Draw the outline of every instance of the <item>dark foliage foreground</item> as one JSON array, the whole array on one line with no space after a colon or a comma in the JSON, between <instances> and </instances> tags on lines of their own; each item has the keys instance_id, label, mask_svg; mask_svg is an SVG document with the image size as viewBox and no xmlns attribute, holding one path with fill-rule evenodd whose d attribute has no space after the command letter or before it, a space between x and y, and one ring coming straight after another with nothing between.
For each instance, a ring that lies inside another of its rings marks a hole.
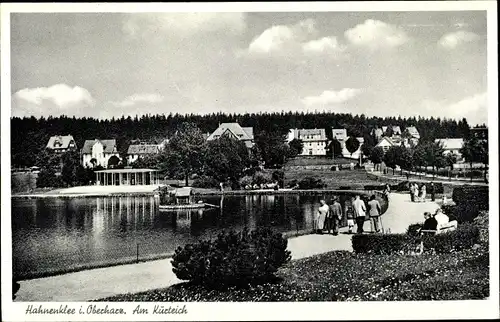
<instances>
[{"instance_id":1,"label":"dark foliage foreground","mask_svg":"<svg viewBox=\"0 0 500 322\"><path fill-rule=\"evenodd\" d=\"M489 257L487 245L476 249L469 249L447 254L426 254L419 256L377 255L351 253L342 251L328 253L287 263L277 275L282 280L243 289L233 288L223 291L209 290L201 286L185 283L162 289L134 294L121 295L101 300L102 301L250 301L352 301L451 300L482 299L489 296Z\"/></svg>"},{"instance_id":2,"label":"dark foliage foreground","mask_svg":"<svg viewBox=\"0 0 500 322\"><path fill-rule=\"evenodd\" d=\"M291 259L290 253L287 249L287 240L281 234L269 228L259 228L252 231L245 229L241 232L237 233L233 231L220 233L215 240L209 240L187 245L176 250L172 260L173 271L179 279L186 280L198 285L203 285L207 288L214 289L222 289L233 286L242 287L264 283L275 279L275 274L281 266Z\"/></svg>"}]
</instances>

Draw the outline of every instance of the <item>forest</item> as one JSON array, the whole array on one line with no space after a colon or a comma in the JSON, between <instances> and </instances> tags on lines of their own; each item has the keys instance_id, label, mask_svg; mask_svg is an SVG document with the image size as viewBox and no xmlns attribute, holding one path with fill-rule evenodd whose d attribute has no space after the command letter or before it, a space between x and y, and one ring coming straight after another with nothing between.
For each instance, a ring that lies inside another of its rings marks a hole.
<instances>
[{"instance_id":1,"label":"forest","mask_svg":"<svg viewBox=\"0 0 500 322\"><path fill-rule=\"evenodd\" d=\"M11 154L13 167L24 167L36 164L37 157L45 148L50 136L71 134L74 138L78 147L82 147L85 140L90 139L116 139L121 158L125 157L130 141L136 139L153 143L160 143L163 139L172 137L182 123L194 123L202 133L212 133L220 123L231 122L237 122L244 127L253 127L256 138L261 132L286 134L290 128L325 128L328 138L331 139L331 128L346 128L349 136L369 136L372 128L391 125L400 126L402 130L409 126L415 126L421 134L420 142L432 142L436 138L468 138L470 127L466 119L458 120L434 118L368 117L364 115L325 113L281 112L283 113L262 113L232 114L218 113L203 115L188 114L148 115L137 117L125 117L102 120L94 118L57 117L39 118L11 118Z\"/></svg>"}]
</instances>

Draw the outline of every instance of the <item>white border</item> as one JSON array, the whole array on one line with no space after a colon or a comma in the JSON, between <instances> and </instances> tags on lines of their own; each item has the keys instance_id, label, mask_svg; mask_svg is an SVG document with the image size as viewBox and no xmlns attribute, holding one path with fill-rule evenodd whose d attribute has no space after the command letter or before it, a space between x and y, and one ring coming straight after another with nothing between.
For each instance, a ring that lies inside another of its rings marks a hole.
<instances>
[{"instance_id":1,"label":"white border","mask_svg":"<svg viewBox=\"0 0 500 322\"><path fill-rule=\"evenodd\" d=\"M498 252L498 204L495 200L498 195L498 109L498 95L497 8L496 1L459 1L437 2L348 2L336 3L320 2L298 3L178 3L174 4L140 3L114 4L105 3L95 4L85 3L1 4L1 72L2 76L1 105L1 152L2 178L1 182L2 228L2 321L69 321L69 316L30 316L23 313L28 303L11 302L11 282L10 179L10 92L10 12L146 12L169 11L183 12L196 11L257 12L286 11L290 12L333 11L445 11L488 10L488 85L490 152L490 222L490 245L491 261L490 265L491 295L490 300L476 301L407 302L353 302L283 303L187 303L188 315L156 316L152 315L136 316L75 316L72 320L78 321L89 320L95 321L102 320L116 321L131 320L243 320L319 320L334 319L338 320L357 319L408 319L499 318ZM124 307L130 311L138 303L124 303L114 305ZM89 303L69 303L76 308ZM145 303L140 306L151 308L154 303ZM57 307L59 303L50 303L50 307ZM41 303L30 303L36 305Z\"/></svg>"}]
</instances>

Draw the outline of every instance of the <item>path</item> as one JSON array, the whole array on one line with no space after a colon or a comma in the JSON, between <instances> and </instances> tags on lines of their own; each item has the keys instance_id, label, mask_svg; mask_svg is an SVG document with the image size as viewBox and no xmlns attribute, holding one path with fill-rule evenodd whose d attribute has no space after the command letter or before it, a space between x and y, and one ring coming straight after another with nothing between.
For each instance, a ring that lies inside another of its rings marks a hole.
<instances>
[{"instance_id":1,"label":"path","mask_svg":"<svg viewBox=\"0 0 500 322\"><path fill-rule=\"evenodd\" d=\"M179 282L172 270L169 258L142 263L95 269L44 278L23 281L19 282L21 286L17 294L16 301L56 301L60 302L73 301L86 301L126 293L133 293L167 287ZM395 194L391 194L389 208L382 218L384 228L394 233L404 233L410 224L422 221L424 211L433 211L439 206L433 202L411 203L409 194ZM292 259L298 259L335 250L343 250L352 251L351 240L351 235L345 234L347 228L342 228L338 236L326 235L306 235L288 239L288 248L292 253ZM369 230L370 225L366 221L364 229Z\"/></svg>"},{"instance_id":2,"label":"path","mask_svg":"<svg viewBox=\"0 0 500 322\"><path fill-rule=\"evenodd\" d=\"M462 179L454 179L448 180L448 178L440 177L438 176L434 177L431 175L423 176L419 176L415 175L410 176L409 180L415 182L427 182L431 181L438 182L445 184L456 185L465 185L484 186L488 186L488 183L483 182L473 181ZM366 171L370 174L372 174L381 178L391 179L394 180L407 181L406 176L394 175L388 174L384 174L379 171Z\"/></svg>"}]
</instances>

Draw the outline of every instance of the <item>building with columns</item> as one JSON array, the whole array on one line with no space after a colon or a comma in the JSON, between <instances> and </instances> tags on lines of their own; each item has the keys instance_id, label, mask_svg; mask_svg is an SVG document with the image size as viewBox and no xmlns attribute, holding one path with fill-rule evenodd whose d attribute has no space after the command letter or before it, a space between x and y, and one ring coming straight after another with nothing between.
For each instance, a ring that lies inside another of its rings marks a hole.
<instances>
[{"instance_id":1,"label":"building with columns","mask_svg":"<svg viewBox=\"0 0 500 322\"><path fill-rule=\"evenodd\" d=\"M157 170L149 169L109 169L107 170L103 170L95 171L96 177L96 185L110 186L131 185L159 185L160 177Z\"/></svg>"}]
</instances>

